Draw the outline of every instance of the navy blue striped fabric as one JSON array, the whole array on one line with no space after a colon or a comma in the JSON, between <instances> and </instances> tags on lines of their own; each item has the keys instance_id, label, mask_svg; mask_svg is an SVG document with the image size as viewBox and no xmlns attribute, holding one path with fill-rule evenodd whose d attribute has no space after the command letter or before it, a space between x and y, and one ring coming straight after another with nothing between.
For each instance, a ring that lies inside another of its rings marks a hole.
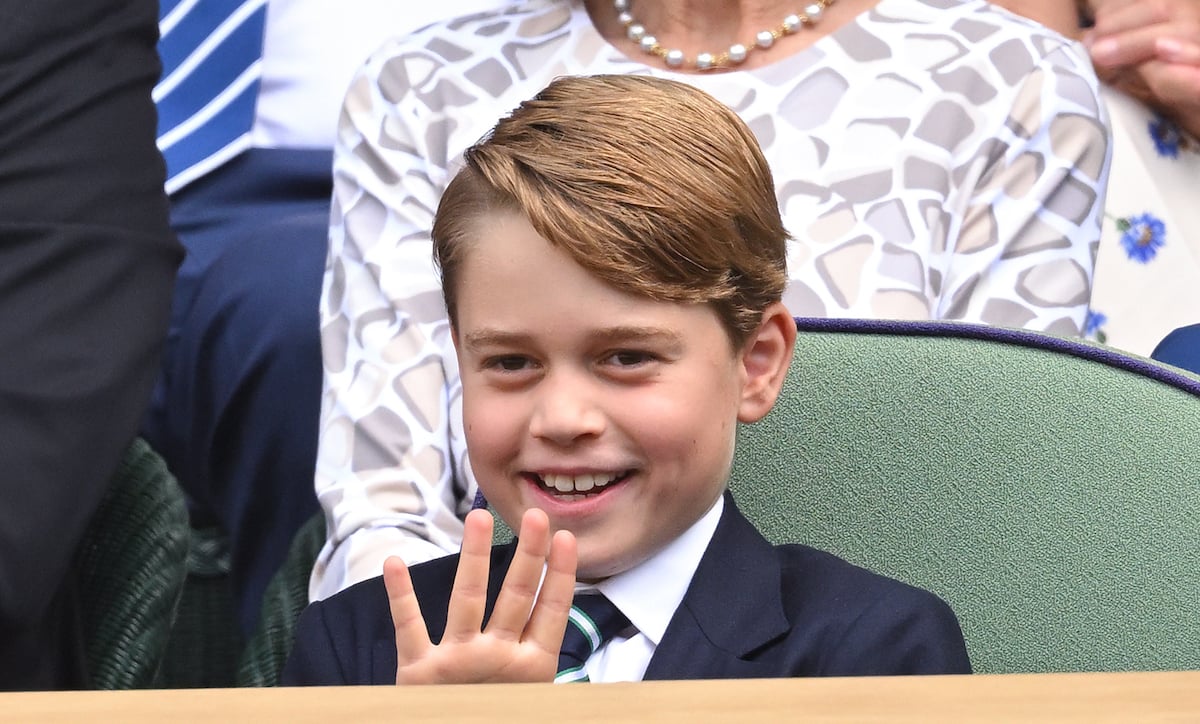
<instances>
[{"instance_id":1,"label":"navy blue striped fabric","mask_svg":"<svg viewBox=\"0 0 1200 724\"><path fill-rule=\"evenodd\" d=\"M261 74L261 54L266 15L266 0L163 0L160 6L160 40L158 48L163 67L162 77L153 94L159 111L158 144L167 164L167 191L173 193L249 147Z\"/></svg>"}]
</instances>

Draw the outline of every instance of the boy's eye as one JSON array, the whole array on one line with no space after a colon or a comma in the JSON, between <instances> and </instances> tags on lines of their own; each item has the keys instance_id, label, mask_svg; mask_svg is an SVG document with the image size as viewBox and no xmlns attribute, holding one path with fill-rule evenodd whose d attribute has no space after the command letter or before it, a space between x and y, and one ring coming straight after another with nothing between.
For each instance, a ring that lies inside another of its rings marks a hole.
<instances>
[{"instance_id":1,"label":"boy's eye","mask_svg":"<svg viewBox=\"0 0 1200 724\"><path fill-rule=\"evenodd\" d=\"M614 352L609 356L609 360L614 364L621 367L632 367L648 363L654 359L654 355L648 352L632 350L622 350Z\"/></svg>"},{"instance_id":2,"label":"boy's eye","mask_svg":"<svg viewBox=\"0 0 1200 724\"><path fill-rule=\"evenodd\" d=\"M485 368L513 372L525 369L529 364L528 359L522 356L508 355L488 359L485 363Z\"/></svg>"}]
</instances>

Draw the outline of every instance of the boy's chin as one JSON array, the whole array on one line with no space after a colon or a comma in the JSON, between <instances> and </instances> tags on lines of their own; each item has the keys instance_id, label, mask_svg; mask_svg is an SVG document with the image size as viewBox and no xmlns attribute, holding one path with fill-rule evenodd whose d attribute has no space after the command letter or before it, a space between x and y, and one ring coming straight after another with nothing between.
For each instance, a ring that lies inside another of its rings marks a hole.
<instances>
[{"instance_id":1,"label":"boy's chin","mask_svg":"<svg viewBox=\"0 0 1200 724\"><path fill-rule=\"evenodd\" d=\"M577 571L576 580L579 583L592 585L597 584L627 569L609 571L600 567L599 569L581 569Z\"/></svg>"},{"instance_id":2,"label":"boy's chin","mask_svg":"<svg viewBox=\"0 0 1200 724\"><path fill-rule=\"evenodd\" d=\"M580 541L579 559L576 576L576 580L581 583L592 584L598 583L606 579L632 569L651 556L644 556L636 557L628 553L623 556L589 556L584 548L585 542Z\"/></svg>"}]
</instances>

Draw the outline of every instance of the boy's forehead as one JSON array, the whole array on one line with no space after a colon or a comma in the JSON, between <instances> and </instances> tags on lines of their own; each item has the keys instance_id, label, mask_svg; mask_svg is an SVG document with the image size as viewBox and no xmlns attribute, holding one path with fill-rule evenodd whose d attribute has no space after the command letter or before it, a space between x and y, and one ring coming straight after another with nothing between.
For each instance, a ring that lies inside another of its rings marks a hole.
<instances>
[{"instance_id":1,"label":"boy's forehead","mask_svg":"<svg viewBox=\"0 0 1200 724\"><path fill-rule=\"evenodd\" d=\"M677 301L671 296L681 290L655 283L653 273L625 284L610 279L620 268L597 270L577 258L582 250L552 243L539 233L525 214L512 209L495 209L473 226L473 236L462 257L454 281L456 336L465 349L546 339L547 332L591 344L619 341L626 344L640 343L682 348L687 341L678 328L688 320L697 321L697 313L725 335L725 326L714 304L704 301Z\"/></svg>"}]
</instances>

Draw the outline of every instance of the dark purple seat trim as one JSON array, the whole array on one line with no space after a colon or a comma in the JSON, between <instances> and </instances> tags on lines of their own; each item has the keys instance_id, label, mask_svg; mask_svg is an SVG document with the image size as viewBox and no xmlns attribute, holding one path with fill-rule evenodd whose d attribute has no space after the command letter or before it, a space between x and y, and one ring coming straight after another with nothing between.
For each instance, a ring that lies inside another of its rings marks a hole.
<instances>
[{"instance_id":1,"label":"dark purple seat trim","mask_svg":"<svg viewBox=\"0 0 1200 724\"><path fill-rule=\"evenodd\" d=\"M1200 397L1200 381L1183 373L1164 363L1159 363L1111 348L1095 344L1033 331L962 322L844 319L796 317L798 332L893 335L976 339L1040 349L1069 355L1121 369L1159 381Z\"/></svg>"}]
</instances>

